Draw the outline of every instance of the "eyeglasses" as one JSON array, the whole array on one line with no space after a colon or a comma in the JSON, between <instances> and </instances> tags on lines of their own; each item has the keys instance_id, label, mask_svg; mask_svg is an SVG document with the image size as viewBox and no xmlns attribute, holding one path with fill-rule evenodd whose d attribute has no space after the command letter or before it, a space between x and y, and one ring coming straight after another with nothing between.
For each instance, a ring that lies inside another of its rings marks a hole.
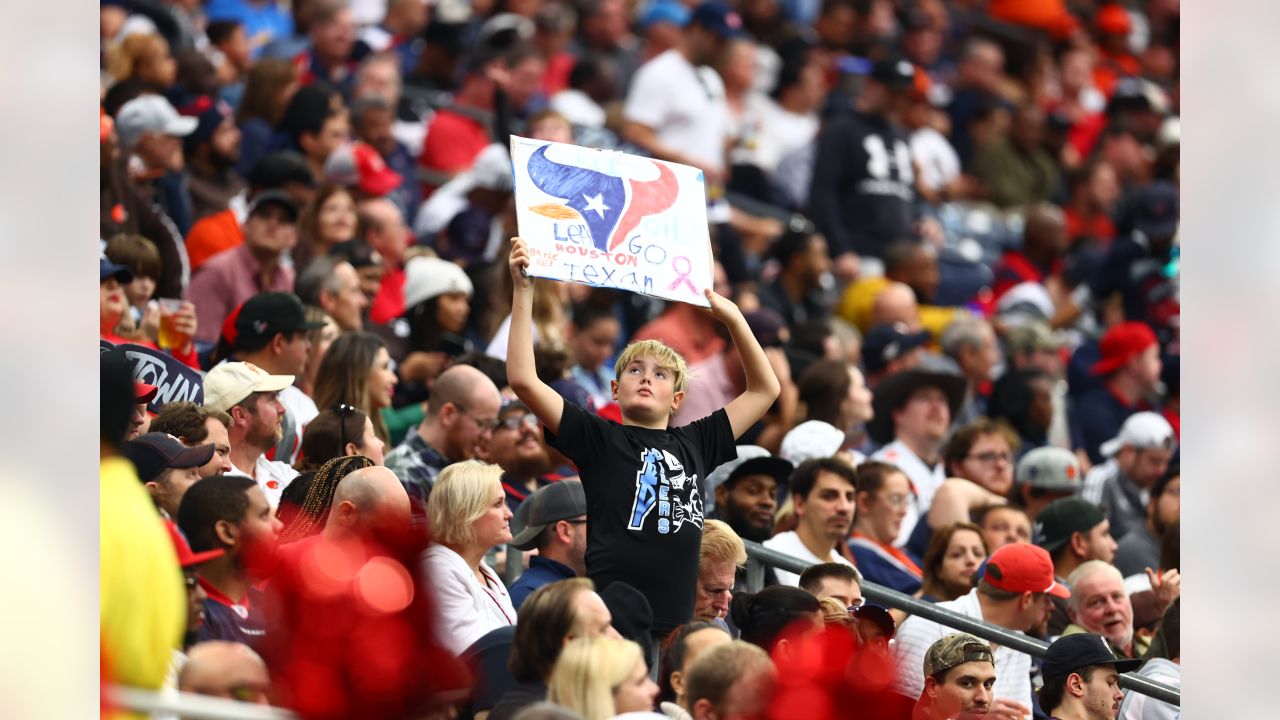
<instances>
[{"instance_id":1,"label":"eyeglasses","mask_svg":"<svg viewBox=\"0 0 1280 720\"><path fill-rule=\"evenodd\" d=\"M339 455L345 455L346 452L345 447L347 443L345 439L345 432L346 418L358 412L357 408L348 404L343 403L338 405L333 409L339 416L340 443L339 444Z\"/></svg>"},{"instance_id":2,"label":"eyeglasses","mask_svg":"<svg viewBox=\"0 0 1280 720\"><path fill-rule=\"evenodd\" d=\"M1012 453L1008 452L988 451L967 456L967 459L974 459L985 464L992 464L998 461L1003 461L1007 464L1012 463L1013 457Z\"/></svg>"},{"instance_id":3,"label":"eyeglasses","mask_svg":"<svg viewBox=\"0 0 1280 720\"><path fill-rule=\"evenodd\" d=\"M890 494L892 495L881 496L880 499L893 508L898 508L905 507L909 501L909 496L904 494Z\"/></svg>"},{"instance_id":4,"label":"eyeglasses","mask_svg":"<svg viewBox=\"0 0 1280 720\"><path fill-rule=\"evenodd\" d=\"M498 426L500 421L496 418L480 419L469 414L469 410L461 403L451 403L463 413L463 415L469 418L480 428L482 432L491 432Z\"/></svg>"},{"instance_id":5,"label":"eyeglasses","mask_svg":"<svg viewBox=\"0 0 1280 720\"><path fill-rule=\"evenodd\" d=\"M502 419L496 424L500 427L510 430L518 430L522 425L526 425L531 428L536 428L538 425L538 420L535 414L529 413L510 416Z\"/></svg>"},{"instance_id":6,"label":"eyeglasses","mask_svg":"<svg viewBox=\"0 0 1280 720\"><path fill-rule=\"evenodd\" d=\"M184 582L188 590L194 590L198 585L198 577L194 574L184 576Z\"/></svg>"}]
</instances>

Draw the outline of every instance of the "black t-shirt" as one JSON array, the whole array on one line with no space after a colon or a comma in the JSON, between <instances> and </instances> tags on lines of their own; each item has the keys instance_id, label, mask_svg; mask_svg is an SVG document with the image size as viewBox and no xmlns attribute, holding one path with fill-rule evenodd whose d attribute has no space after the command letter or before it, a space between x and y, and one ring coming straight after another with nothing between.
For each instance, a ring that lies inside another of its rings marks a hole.
<instances>
[{"instance_id":1,"label":"black t-shirt","mask_svg":"<svg viewBox=\"0 0 1280 720\"><path fill-rule=\"evenodd\" d=\"M566 401L558 435L546 433L547 442L570 458L579 468L588 506L587 573L601 591L615 580L630 583L647 598L654 613L654 634L665 633L692 617L703 520L703 502L698 488L708 471L736 457L735 438L726 412L722 409L687 426L662 430L625 426L593 415Z\"/></svg>"},{"instance_id":2,"label":"black t-shirt","mask_svg":"<svg viewBox=\"0 0 1280 720\"><path fill-rule=\"evenodd\" d=\"M818 138L809 200L811 217L827 239L832 257L851 250L859 255L881 257L886 246L893 241L913 234L914 173L908 137L883 117L855 112L832 121Z\"/></svg>"}]
</instances>

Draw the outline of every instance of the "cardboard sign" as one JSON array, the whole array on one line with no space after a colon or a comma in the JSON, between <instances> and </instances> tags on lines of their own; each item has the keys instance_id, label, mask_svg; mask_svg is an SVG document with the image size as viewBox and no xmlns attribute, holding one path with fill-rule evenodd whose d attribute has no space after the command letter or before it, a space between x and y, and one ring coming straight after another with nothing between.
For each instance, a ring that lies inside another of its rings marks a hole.
<instances>
[{"instance_id":1,"label":"cardboard sign","mask_svg":"<svg viewBox=\"0 0 1280 720\"><path fill-rule=\"evenodd\" d=\"M157 386L158 392L148 405L148 411L157 412L164 405L171 402L186 401L203 405L203 374L163 352L133 344L122 344L117 347L124 351L133 368L133 376L136 381ZM102 347L103 352L108 348Z\"/></svg>"},{"instance_id":2,"label":"cardboard sign","mask_svg":"<svg viewBox=\"0 0 1280 720\"><path fill-rule=\"evenodd\" d=\"M713 286L713 261L706 215L706 194L704 176L697 168L621 153L511 136L518 231L529 247L531 276L624 290L707 307L704 290Z\"/></svg>"}]
</instances>

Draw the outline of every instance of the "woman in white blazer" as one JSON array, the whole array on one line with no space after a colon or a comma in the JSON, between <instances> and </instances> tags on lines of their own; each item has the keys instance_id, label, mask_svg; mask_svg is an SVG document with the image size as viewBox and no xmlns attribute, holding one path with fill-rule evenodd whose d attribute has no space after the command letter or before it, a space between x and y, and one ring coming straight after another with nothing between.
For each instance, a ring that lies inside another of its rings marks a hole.
<instances>
[{"instance_id":1,"label":"woman in white blazer","mask_svg":"<svg viewBox=\"0 0 1280 720\"><path fill-rule=\"evenodd\" d=\"M452 464L442 471L432 490L427 511L433 542L424 555L425 581L434 596L437 633L445 647L455 654L459 654L487 632L516 623L516 614L506 588L494 570L482 561L489 548L510 542L512 538L509 525L512 514L506 504L499 467L473 460Z\"/></svg>"}]
</instances>

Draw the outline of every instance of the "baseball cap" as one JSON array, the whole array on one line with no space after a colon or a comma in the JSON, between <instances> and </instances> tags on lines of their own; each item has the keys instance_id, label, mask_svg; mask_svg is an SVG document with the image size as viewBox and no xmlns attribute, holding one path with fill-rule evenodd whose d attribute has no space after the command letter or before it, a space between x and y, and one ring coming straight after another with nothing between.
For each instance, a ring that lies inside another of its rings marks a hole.
<instances>
[{"instance_id":1,"label":"baseball cap","mask_svg":"<svg viewBox=\"0 0 1280 720\"><path fill-rule=\"evenodd\" d=\"M1045 507L1035 518L1035 528L1036 544L1052 553L1069 542L1073 533L1089 531L1108 518L1106 513L1098 506L1082 498L1075 496L1056 499Z\"/></svg>"},{"instance_id":2,"label":"baseball cap","mask_svg":"<svg viewBox=\"0 0 1280 720\"><path fill-rule=\"evenodd\" d=\"M737 458L721 464L707 476L707 491L712 492L722 484L728 484L742 477L753 475L766 475L774 478L778 484L779 492L787 486L787 481L795 466L790 461L774 456L767 450L755 445L738 445L737 450Z\"/></svg>"},{"instance_id":3,"label":"baseball cap","mask_svg":"<svg viewBox=\"0 0 1280 720\"><path fill-rule=\"evenodd\" d=\"M923 662L923 670L926 677L935 675L967 662L987 662L995 665L994 656L990 643L969 633L957 632L945 636L932 644L925 652Z\"/></svg>"},{"instance_id":4,"label":"baseball cap","mask_svg":"<svg viewBox=\"0 0 1280 720\"><path fill-rule=\"evenodd\" d=\"M877 62L873 65L870 75L872 79L892 89L901 90L912 88L916 82L916 68L910 61L903 58L888 58Z\"/></svg>"},{"instance_id":5,"label":"baseball cap","mask_svg":"<svg viewBox=\"0 0 1280 720\"><path fill-rule=\"evenodd\" d=\"M1176 232L1179 218L1180 200L1178 189L1172 182L1158 181L1148 185L1138 191L1134 205L1134 228L1150 238L1168 238Z\"/></svg>"},{"instance_id":6,"label":"baseball cap","mask_svg":"<svg viewBox=\"0 0 1280 720\"><path fill-rule=\"evenodd\" d=\"M162 95L146 94L135 98L124 104L117 113L115 119L116 131L122 145L127 148L133 147L145 132L150 132L179 137L185 137L196 130L198 123L197 118L181 116L173 106Z\"/></svg>"},{"instance_id":7,"label":"baseball cap","mask_svg":"<svg viewBox=\"0 0 1280 720\"><path fill-rule=\"evenodd\" d=\"M1103 443L1100 447L1101 454L1106 457L1112 457L1124 447L1131 447L1137 449L1152 449L1161 448L1173 450L1176 446L1176 440L1174 430L1168 421L1158 413L1150 412L1138 412L1126 419L1116 437Z\"/></svg>"},{"instance_id":8,"label":"baseball cap","mask_svg":"<svg viewBox=\"0 0 1280 720\"><path fill-rule=\"evenodd\" d=\"M1095 26L1099 32L1110 34L1118 34L1127 35L1131 29L1131 20L1128 13L1121 5L1107 5L1099 9L1095 17Z\"/></svg>"},{"instance_id":9,"label":"baseball cap","mask_svg":"<svg viewBox=\"0 0 1280 720\"><path fill-rule=\"evenodd\" d=\"M304 307L299 298L292 293L282 292L263 292L252 297L241 306L235 320L235 338L237 342L247 339L271 338L277 334L316 329L324 326L323 322L307 321Z\"/></svg>"},{"instance_id":10,"label":"baseball cap","mask_svg":"<svg viewBox=\"0 0 1280 720\"><path fill-rule=\"evenodd\" d=\"M324 171L328 181L347 187L353 187L372 196L382 197L399 187L403 180L402 176L387 166L380 154L371 146L363 142L356 141L342 145L334 150L327 159L324 166Z\"/></svg>"},{"instance_id":11,"label":"baseball cap","mask_svg":"<svg viewBox=\"0 0 1280 720\"><path fill-rule=\"evenodd\" d=\"M694 9L688 21L690 25L697 25L706 29L724 39L730 39L742 36L742 21L738 14L726 6L717 2L704 2Z\"/></svg>"},{"instance_id":12,"label":"baseball cap","mask_svg":"<svg viewBox=\"0 0 1280 720\"><path fill-rule=\"evenodd\" d=\"M1073 453L1062 448L1052 447L1041 447L1028 451L1017 464L1015 478L1017 484L1048 491L1065 492L1078 492L1082 485L1082 474L1078 460Z\"/></svg>"},{"instance_id":13,"label":"baseball cap","mask_svg":"<svg viewBox=\"0 0 1280 720\"><path fill-rule=\"evenodd\" d=\"M774 310L767 308L761 308L743 314L752 334L763 348L780 347L784 345L789 333L785 319Z\"/></svg>"},{"instance_id":14,"label":"baseball cap","mask_svg":"<svg viewBox=\"0 0 1280 720\"><path fill-rule=\"evenodd\" d=\"M1100 359L1091 366L1092 375L1104 375L1112 373L1124 366L1133 356L1142 352L1151 346L1157 344L1156 336L1149 326L1140 321L1128 321L1116 325L1107 330L1100 342Z\"/></svg>"},{"instance_id":15,"label":"baseball cap","mask_svg":"<svg viewBox=\"0 0 1280 720\"><path fill-rule=\"evenodd\" d=\"M279 151L266 156L253 167L249 178L251 186L257 189L280 189L289 184L298 184L312 189L317 185L305 158L301 154L294 151Z\"/></svg>"},{"instance_id":16,"label":"baseball cap","mask_svg":"<svg viewBox=\"0 0 1280 720\"><path fill-rule=\"evenodd\" d=\"M178 559L180 567L184 569L191 568L222 556L226 553L222 547L201 552L194 552L185 538L175 524L170 520L165 520L164 524L173 543Z\"/></svg>"},{"instance_id":17,"label":"baseball cap","mask_svg":"<svg viewBox=\"0 0 1280 720\"><path fill-rule=\"evenodd\" d=\"M405 266L404 297L404 306L407 311L420 303L443 294L459 292L465 293L470 297L473 293L473 286L466 274L457 264L435 257L420 257L411 258Z\"/></svg>"},{"instance_id":18,"label":"baseball cap","mask_svg":"<svg viewBox=\"0 0 1280 720\"><path fill-rule=\"evenodd\" d=\"M1010 592L1019 593L1025 592L1042 593L1065 599L1070 597L1070 590L1056 581L1053 563L1048 552L1042 547L1025 543L1015 543L1000 547L988 559L983 577L992 587Z\"/></svg>"},{"instance_id":19,"label":"baseball cap","mask_svg":"<svg viewBox=\"0 0 1280 720\"><path fill-rule=\"evenodd\" d=\"M251 217L257 213L259 209L271 205L282 207L291 215L291 221L296 221L299 216L299 209L297 201L285 191L276 189L267 189L261 191L254 196L247 209L247 217Z\"/></svg>"},{"instance_id":20,"label":"baseball cap","mask_svg":"<svg viewBox=\"0 0 1280 720\"><path fill-rule=\"evenodd\" d=\"M189 152L211 138L213 134L224 121L233 115L233 109L226 101L206 96L200 96L179 109L179 113L186 117L191 117L197 119L197 124L193 132L186 136L184 140L184 148Z\"/></svg>"},{"instance_id":21,"label":"baseball cap","mask_svg":"<svg viewBox=\"0 0 1280 720\"><path fill-rule=\"evenodd\" d=\"M640 27L646 29L655 24L666 23L679 27L683 27L689 22L691 13L684 4L670 0L654 0L642 14L639 23Z\"/></svg>"},{"instance_id":22,"label":"baseball cap","mask_svg":"<svg viewBox=\"0 0 1280 720\"><path fill-rule=\"evenodd\" d=\"M136 404L149 403L155 397L158 392L158 387L150 384L134 381L134 396Z\"/></svg>"},{"instance_id":23,"label":"baseball cap","mask_svg":"<svg viewBox=\"0 0 1280 720\"><path fill-rule=\"evenodd\" d=\"M175 437L166 433L152 432L140 436L124 444L123 453L136 466L140 480L145 483L154 480L166 469L199 467L209 462L215 451L215 445L210 443L194 447L186 447Z\"/></svg>"},{"instance_id":24,"label":"baseball cap","mask_svg":"<svg viewBox=\"0 0 1280 720\"><path fill-rule=\"evenodd\" d=\"M114 263L108 259L105 255L100 255L100 283L104 282L108 279L114 277L119 283L124 284L131 283L134 278L132 270L126 266Z\"/></svg>"},{"instance_id":25,"label":"baseball cap","mask_svg":"<svg viewBox=\"0 0 1280 720\"><path fill-rule=\"evenodd\" d=\"M839 452L846 439L845 433L829 423L818 420L808 420L792 429L784 436L779 453L780 458L797 466L802 463L811 459L828 458Z\"/></svg>"},{"instance_id":26,"label":"baseball cap","mask_svg":"<svg viewBox=\"0 0 1280 720\"><path fill-rule=\"evenodd\" d=\"M1021 324L1029 322L1043 322L1049 320L1055 313L1054 303L1046 288L1041 283L1028 281L1015 285L1002 294L996 303L995 312L1007 324Z\"/></svg>"},{"instance_id":27,"label":"baseball cap","mask_svg":"<svg viewBox=\"0 0 1280 720\"><path fill-rule=\"evenodd\" d=\"M577 517L588 513L583 487L580 481L572 480L561 480L538 489L522 502L515 515L515 520L522 525L510 544L522 550L532 550L536 545L538 537L547 526L559 521Z\"/></svg>"},{"instance_id":28,"label":"baseball cap","mask_svg":"<svg viewBox=\"0 0 1280 720\"><path fill-rule=\"evenodd\" d=\"M1063 347L1063 342L1054 335L1046 323L1038 321L1030 321L1010 329L1005 336L1005 345L1007 352L1011 355L1025 354L1036 351L1057 351Z\"/></svg>"},{"instance_id":29,"label":"baseball cap","mask_svg":"<svg viewBox=\"0 0 1280 720\"><path fill-rule=\"evenodd\" d=\"M241 402L255 392L277 392L290 386L294 380L293 375L272 375L254 364L245 362L228 362L217 366L209 371L204 380L205 407L226 412L233 406Z\"/></svg>"},{"instance_id":30,"label":"baseball cap","mask_svg":"<svg viewBox=\"0 0 1280 720\"><path fill-rule=\"evenodd\" d=\"M1138 669L1142 665L1143 659L1120 659L1115 656L1102 636L1091 633L1073 633L1059 638L1049 645L1045 652L1042 665L1042 676L1047 680L1063 676L1096 665L1114 665L1118 672L1123 673Z\"/></svg>"},{"instance_id":31,"label":"baseball cap","mask_svg":"<svg viewBox=\"0 0 1280 720\"><path fill-rule=\"evenodd\" d=\"M906 353L927 343L930 338L929 332L923 331L914 333L903 323L876 325L869 330L862 342L862 357L865 370L870 374L881 372L890 363Z\"/></svg>"}]
</instances>

